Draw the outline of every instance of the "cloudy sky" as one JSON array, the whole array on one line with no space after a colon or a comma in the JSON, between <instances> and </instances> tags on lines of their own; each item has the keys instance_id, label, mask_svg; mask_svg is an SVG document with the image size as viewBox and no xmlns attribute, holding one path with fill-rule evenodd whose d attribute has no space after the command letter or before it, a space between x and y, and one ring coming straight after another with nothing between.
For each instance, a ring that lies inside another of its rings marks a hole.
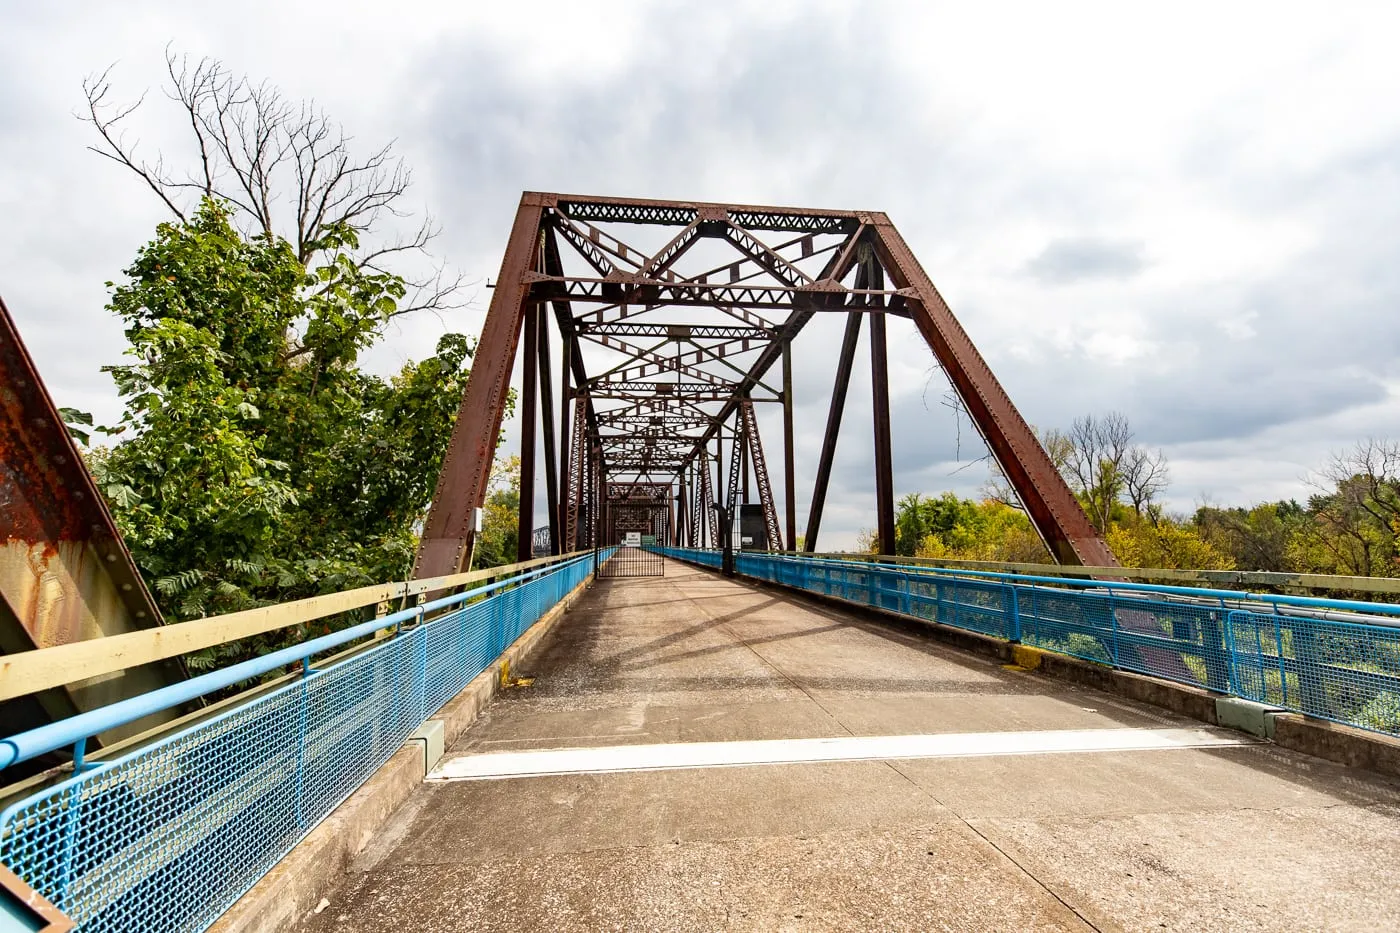
<instances>
[{"instance_id":1,"label":"cloudy sky","mask_svg":"<svg viewBox=\"0 0 1400 933\"><path fill-rule=\"evenodd\" d=\"M0 0L0 288L57 400L113 421L120 409L102 365L120 359L121 328L104 309L107 288L163 217L158 203L117 167L84 150L93 132L76 119L83 77L114 62L115 92L131 98L153 89L134 129L152 148L177 145L179 130L159 93L164 48L215 57L298 98L316 98L366 149L392 139L417 173L411 199L442 222L438 254L476 280L493 278L521 189L879 210L890 214L1030 422L1063 427L1079 414L1117 409L1171 460L1173 508L1307 494L1307 474L1330 452L1366 435L1400 437L1400 56L1400 6L1249 3L1096 4L742 2L586 3L29 3ZM985 476L977 435L942 402L947 387L906 321L891 331L897 492L975 491ZM822 543L847 546L872 519L868 380L855 377ZM840 324L804 335L798 356L799 489L810 488ZM444 319L425 317L399 327L372 360L383 372L430 351L439 332L478 330L487 292L471 307Z\"/></svg>"}]
</instances>

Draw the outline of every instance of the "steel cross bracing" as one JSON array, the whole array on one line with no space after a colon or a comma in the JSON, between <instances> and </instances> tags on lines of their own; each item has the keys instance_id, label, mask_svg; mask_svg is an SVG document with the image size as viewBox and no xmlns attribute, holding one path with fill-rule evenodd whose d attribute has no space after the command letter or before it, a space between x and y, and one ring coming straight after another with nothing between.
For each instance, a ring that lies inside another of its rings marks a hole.
<instances>
[{"instance_id":1,"label":"steel cross bracing","mask_svg":"<svg viewBox=\"0 0 1400 933\"><path fill-rule=\"evenodd\" d=\"M874 424L877 522L883 538L893 536L893 485L884 340L886 316L908 318L928 345L1053 554L1064 562L1113 565L1111 553L889 219L878 213L525 193L516 214L418 555L418 575L447 574L460 568L470 551L472 509L483 502L518 349L528 355L519 408L544 444L522 443L522 547L528 546L534 477L554 474L560 549L612 543L599 499L605 484L638 482L663 486L683 516L667 532L719 542L711 458L733 505L748 489L751 469L772 548L796 547L791 343L817 313L847 314L851 323L839 362L803 353L800 363L837 374L832 406L813 492L802 496L811 511L805 546L814 549L860 321L870 319L874 419L850 418L847 424ZM783 489L772 488L754 406L761 402L782 406ZM716 446L724 442L738 459L726 475ZM779 497L789 518L786 541L777 520Z\"/></svg>"},{"instance_id":2,"label":"steel cross bracing","mask_svg":"<svg viewBox=\"0 0 1400 933\"><path fill-rule=\"evenodd\" d=\"M744 425L743 434L752 463L752 468L756 483L770 549L780 549L778 545L782 540L775 503L753 406L747 398L741 402L740 410Z\"/></svg>"}]
</instances>

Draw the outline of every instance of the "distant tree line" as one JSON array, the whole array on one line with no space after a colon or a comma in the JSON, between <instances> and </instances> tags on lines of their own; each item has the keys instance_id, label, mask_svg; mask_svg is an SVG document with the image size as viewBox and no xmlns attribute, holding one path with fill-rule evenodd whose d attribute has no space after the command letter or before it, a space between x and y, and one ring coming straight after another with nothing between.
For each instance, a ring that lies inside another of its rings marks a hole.
<instances>
[{"instance_id":1,"label":"distant tree line","mask_svg":"<svg viewBox=\"0 0 1400 933\"><path fill-rule=\"evenodd\" d=\"M1170 481L1169 465L1162 451L1137 444L1127 418L1118 412L1079 417L1068 429L1036 432L1051 459L1122 565L1137 567L1219 569L1367 576L1400 576L1400 441L1369 439L1330 457L1312 480L1316 490L1305 503L1289 500L1230 507L1202 504L1189 514L1170 513L1159 502ZM937 496L909 493L897 502L896 553L902 556L1010 562L1048 562L1052 560L1003 474L995 468L980 500L963 499L950 492ZM859 535L858 550L874 552L878 536L868 529Z\"/></svg>"}]
</instances>

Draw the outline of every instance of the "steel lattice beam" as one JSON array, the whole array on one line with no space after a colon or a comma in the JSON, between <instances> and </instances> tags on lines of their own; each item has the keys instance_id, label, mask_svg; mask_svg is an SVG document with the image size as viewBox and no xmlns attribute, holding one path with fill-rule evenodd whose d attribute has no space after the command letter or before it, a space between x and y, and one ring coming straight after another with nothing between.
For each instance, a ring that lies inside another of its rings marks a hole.
<instances>
[{"instance_id":1,"label":"steel lattice beam","mask_svg":"<svg viewBox=\"0 0 1400 933\"><path fill-rule=\"evenodd\" d=\"M708 513L711 544L719 543L712 501L709 446L736 427L733 465L723 485L738 488L745 442L753 458L771 543L782 543L776 505L750 403L780 401L784 406L784 491L790 539L794 530L791 372L784 371L781 392L763 381L815 313L842 312L850 316L836 387L842 396L861 317L872 316L877 381L883 365L883 315L912 318L1056 560L1111 567L1115 560L1026 424L889 219L881 213L525 193L518 211L427 521L415 571L422 577L459 570L471 546L470 514L483 503L523 322L533 309L552 303L564 352L558 442L561 532L566 548L595 539L604 522L598 498L606 481L626 476L675 484L691 510L690 537L699 540ZM814 546L842 404L834 398L811 507L808 546ZM892 538L888 515L893 489L888 467L893 440L877 414L887 402L877 398L876 438L883 538ZM640 249L618 225L667 227ZM589 360L604 353L621 354L621 362L590 369ZM550 378L541 372L541 400L552 410ZM547 370L549 353L544 347L537 354ZM800 362L830 365L807 355ZM545 432L546 461L553 438ZM572 417L562 417L571 397Z\"/></svg>"}]
</instances>

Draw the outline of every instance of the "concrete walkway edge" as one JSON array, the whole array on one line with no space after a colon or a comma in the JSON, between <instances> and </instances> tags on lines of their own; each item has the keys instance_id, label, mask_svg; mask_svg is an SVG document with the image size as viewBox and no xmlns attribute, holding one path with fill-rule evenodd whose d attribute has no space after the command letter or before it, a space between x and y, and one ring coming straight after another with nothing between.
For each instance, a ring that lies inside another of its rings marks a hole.
<instances>
[{"instance_id":1,"label":"concrete walkway edge","mask_svg":"<svg viewBox=\"0 0 1400 933\"><path fill-rule=\"evenodd\" d=\"M421 743L409 740L355 792L320 823L209 928L209 933L257 933L285 929L299 918L315 909L323 892L333 886L353 859L367 846L384 823L425 779L424 751ZM589 576L506 649L504 653L432 717L443 724L444 740L448 746L475 721L500 687L503 667L517 667L526 663L569 608L593 582Z\"/></svg>"},{"instance_id":2,"label":"concrete walkway edge","mask_svg":"<svg viewBox=\"0 0 1400 933\"><path fill-rule=\"evenodd\" d=\"M1217 715L1217 702L1225 694L1138 674L859 603L739 574L735 579L757 588L783 592L814 603L833 606L880 623L890 623L950 645L1056 678L1155 705L1212 725L1240 728L1233 722L1221 722ZM1400 739L1292 712L1270 712L1268 740L1284 748L1393 777L1400 777ZM717 574L715 568L686 562L691 567Z\"/></svg>"}]
</instances>

